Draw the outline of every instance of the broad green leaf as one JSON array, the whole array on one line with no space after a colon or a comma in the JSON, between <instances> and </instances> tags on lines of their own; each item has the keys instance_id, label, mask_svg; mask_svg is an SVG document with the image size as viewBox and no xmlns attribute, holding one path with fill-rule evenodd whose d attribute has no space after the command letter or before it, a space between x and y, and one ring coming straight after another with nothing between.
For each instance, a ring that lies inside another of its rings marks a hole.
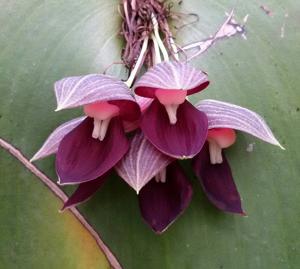
<instances>
[{"instance_id":1,"label":"broad green leaf","mask_svg":"<svg viewBox=\"0 0 300 269\"><path fill-rule=\"evenodd\" d=\"M106 269L111 268L104 254L101 250L92 236L76 217L70 212L63 214L59 213L58 209L62 207L62 201L49 190L38 178L34 176L15 159L4 151L0 149L1 167L1 188L0 197L1 201L0 216L1 243L0 246L0 267L3 268L61 268L100 268Z\"/></svg>"},{"instance_id":2,"label":"broad green leaf","mask_svg":"<svg viewBox=\"0 0 300 269\"><path fill-rule=\"evenodd\" d=\"M248 13L246 40L236 37L218 42L206 52L192 62L195 67L201 68L208 73L211 83L208 89L194 96L191 101L195 103L201 99L216 99L247 107L263 116L286 151L264 143L248 135L239 134L237 143L226 152L248 217L231 216L218 211L209 204L195 178L193 178L194 194L192 204L185 213L164 235L157 236L141 221L135 192L117 176L108 181L97 195L79 209L101 235L125 269L142 269L162 268L167 269L228 268L232 269L249 268L300 268L299 248L300 170L299 138L300 126L299 63L300 39L299 22L300 4L296 1L269 0L263 3L257 1L227 0L210 1L196 0L184 0L178 9L182 12L199 13L199 22L178 31L176 41L181 44L203 39L214 33L225 19L224 13L234 8L238 22ZM117 8L119 1L53 1L30 0L24 1L1 1L0 18L0 135L21 149L28 157L32 157L43 141L56 126L80 114L80 110L53 112L55 105L53 82L63 77L100 72L113 62L119 60L122 41L118 36L120 21ZM10 238L22 232L23 222L27 223L29 240L18 254L10 239L0 240L1 257L5 256L5 268L21 267L25 261L53 263L52 253L45 252L42 258L33 253L35 238L29 227L43 231L43 239L56 245L61 257L68 257L68 263L84 260L80 255L87 255L83 247L77 254L54 239L58 234L51 229L42 229L46 221L42 218L33 221L29 216L39 216L38 212L46 212L50 222L59 223L55 215L60 205L46 200L47 193L35 198L40 191L40 183L22 177L27 172L3 152L0 159L1 182L9 178L13 185L0 188L0 194L5 197L7 220L1 216L1 225L11 222L9 232L0 230L0 238ZM54 159L50 157L37 163L40 169L55 180ZM262 10L261 5L266 5L272 12L271 17ZM16 201L20 201L22 192L22 210L16 210ZM118 76L120 68L114 67L108 71ZM73 232L69 227L63 226L67 234ZM82 242L82 236L78 231L77 242ZM188 164L186 170L191 171Z\"/></svg>"}]
</instances>

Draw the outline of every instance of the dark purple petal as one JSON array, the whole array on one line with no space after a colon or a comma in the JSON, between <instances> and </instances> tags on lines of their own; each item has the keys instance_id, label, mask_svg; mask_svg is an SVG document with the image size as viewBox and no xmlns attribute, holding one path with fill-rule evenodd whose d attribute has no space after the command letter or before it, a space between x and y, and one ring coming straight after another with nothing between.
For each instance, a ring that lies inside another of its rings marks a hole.
<instances>
[{"instance_id":1,"label":"dark purple petal","mask_svg":"<svg viewBox=\"0 0 300 269\"><path fill-rule=\"evenodd\" d=\"M134 114L137 116L137 115L140 116L142 111L142 114L149 106L153 100L154 99L148 98L143 97L136 95L135 96L136 101L140 108L140 110L138 114ZM134 120L129 121L124 120L123 123L124 128L125 132L130 132L136 129L140 126L140 117L139 119L134 121Z\"/></svg>"},{"instance_id":2,"label":"dark purple petal","mask_svg":"<svg viewBox=\"0 0 300 269\"><path fill-rule=\"evenodd\" d=\"M261 116L254 112L248 109L232 104L215 100L201 100L196 106L199 110L203 112L207 115L208 121L209 129L214 128L229 128L242 131L250 134L262 140L271 144L276 145L283 148L275 137L270 129L267 124Z\"/></svg>"},{"instance_id":3,"label":"dark purple petal","mask_svg":"<svg viewBox=\"0 0 300 269\"><path fill-rule=\"evenodd\" d=\"M59 184L63 185L68 184L76 184L86 182L97 178L101 176L109 170L122 158L129 148L129 143L124 132L121 121L117 116L110 121L107 133L104 140L102 141L92 138L93 124L93 118L86 118L82 123L64 137L59 146L56 157L56 170L59 177Z\"/></svg>"},{"instance_id":4,"label":"dark purple petal","mask_svg":"<svg viewBox=\"0 0 300 269\"><path fill-rule=\"evenodd\" d=\"M208 86L209 82L205 73L201 71L194 68L186 63L174 61L169 61L167 62L163 62L156 65L152 68L147 71L137 82L134 87L135 94L145 97L154 98L155 96L155 92L157 89L166 90L186 90L188 95L198 92L204 89Z\"/></svg>"},{"instance_id":5,"label":"dark purple petal","mask_svg":"<svg viewBox=\"0 0 300 269\"><path fill-rule=\"evenodd\" d=\"M114 101L109 101L109 103L115 105L119 107L120 111L120 117L124 120L131 122L133 121L137 121L140 119L141 113L140 107L138 103L132 101L124 100L116 100Z\"/></svg>"},{"instance_id":6,"label":"dark purple petal","mask_svg":"<svg viewBox=\"0 0 300 269\"><path fill-rule=\"evenodd\" d=\"M119 163L114 167L121 178L122 177L137 193L158 173L174 160L168 156L163 154L158 150L145 138L143 134L139 130L135 135L131 141L130 148L129 150Z\"/></svg>"},{"instance_id":7,"label":"dark purple petal","mask_svg":"<svg viewBox=\"0 0 300 269\"><path fill-rule=\"evenodd\" d=\"M55 83L55 93L57 101L57 110L76 107L97 102L108 101L114 102L112 101L122 100L121 107L121 115L123 111L124 112L130 113L133 109L134 110L140 109L139 108L130 90L126 84L118 79L107 75L97 74L91 74L83 76L77 76L64 78L60 80Z\"/></svg>"},{"instance_id":8,"label":"dark purple petal","mask_svg":"<svg viewBox=\"0 0 300 269\"><path fill-rule=\"evenodd\" d=\"M34 155L30 161L32 162L50 155L56 153L57 150L60 143L64 136L80 124L86 117L79 117L66 122L58 127L51 133L37 153Z\"/></svg>"},{"instance_id":9,"label":"dark purple petal","mask_svg":"<svg viewBox=\"0 0 300 269\"><path fill-rule=\"evenodd\" d=\"M145 186L141 190L139 196L139 204L141 213L143 218L155 232L160 233L164 232L176 219L181 214L182 214L189 204L192 196L192 187L189 181L186 177L180 165L175 162L167 167L167 171L166 182L157 182L153 179Z\"/></svg>"},{"instance_id":10,"label":"dark purple petal","mask_svg":"<svg viewBox=\"0 0 300 269\"><path fill-rule=\"evenodd\" d=\"M100 177L100 178L83 183L82 183L78 186L76 190L69 198L64 204L62 211L71 207L73 207L84 202L89 199L92 195L98 191L98 190L103 184L107 178L106 174Z\"/></svg>"},{"instance_id":11,"label":"dark purple petal","mask_svg":"<svg viewBox=\"0 0 300 269\"><path fill-rule=\"evenodd\" d=\"M240 196L237 189L232 176L231 169L228 162L225 157L224 153L222 153L223 161L221 164L211 164L209 154L209 150L208 143L206 143L200 153L196 155L193 161L193 168L195 173L199 179L205 193L210 201L218 208L223 211L245 215L245 214L242 208Z\"/></svg>"},{"instance_id":12,"label":"dark purple petal","mask_svg":"<svg viewBox=\"0 0 300 269\"><path fill-rule=\"evenodd\" d=\"M163 105L160 104L158 100L154 100L142 117L141 124L141 129L143 130L144 134L149 141L162 152L172 157L183 159L194 157L201 149L206 140L208 128L206 115L195 108L192 104L187 101L180 105L177 111L177 123L172 125L170 122L168 115Z\"/></svg>"}]
</instances>

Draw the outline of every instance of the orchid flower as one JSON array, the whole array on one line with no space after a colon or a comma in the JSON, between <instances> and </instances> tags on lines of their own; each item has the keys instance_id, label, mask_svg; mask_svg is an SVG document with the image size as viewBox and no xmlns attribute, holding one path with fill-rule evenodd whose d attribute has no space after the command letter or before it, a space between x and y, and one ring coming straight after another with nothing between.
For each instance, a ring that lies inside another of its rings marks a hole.
<instances>
[{"instance_id":1,"label":"orchid flower","mask_svg":"<svg viewBox=\"0 0 300 269\"><path fill-rule=\"evenodd\" d=\"M207 133L207 119L204 113L198 110L187 100L187 96L198 92L204 89L208 86L209 82L205 73L194 68L182 62L169 61L159 63L147 71L137 82L134 86L134 90L137 95L153 99L153 101L145 112L142 117L140 126L146 138L157 148L162 152L172 157L182 159L194 157L201 149L206 139Z\"/></svg>"},{"instance_id":2,"label":"orchid flower","mask_svg":"<svg viewBox=\"0 0 300 269\"><path fill-rule=\"evenodd\" d=\"M157 233L162 233L182 214L189 204L192 196L192 187L179 164L175 163L173 158L163 154L158 150L146 139L141 131L137 131L135 135L131 138L130 146L129 150L122 159L114 168L122 179L137 192L141 214L146 223ZM76 190L65 203L62 210L75 206L86 201L96 192L102 187L106 179L106 175L92 181L81 183Z\"/></svg>"},{"instance_id":3,"label":"orchid flower","mask_svg":"<svg viewBox=\"0 0 300 269\"><path fill-rule=\"evenodd\" d=\"M56 129L48 138L42 147L34 156L31 160L36 160L47 156L56 152L56 169L59 179L61 185L82 183L91 181L106 174L124 155L128 150L129 146L129 142L126 137L124 128L125 122L133 122L138 120L140 116L140 109L126 84L117 79L109 76L97 74L90 75L64 78L55 83L55 91L57 102L57 107L56 111L63 109L72 108L82 106L87 117L83 117L67 122Z\"/></svg>"},{"instance_id":4,"label":"orchid flower","mask_svg":"<svg viewBox=\"0 0 300 269\"><path fill-rule=\"evenodd\" d=\"M274 145L281 146L263 119L256 113L244 108L227 103L213 100L203 100L195 106L188 101L188 96L204 90L209 84L206 73L196 69L185 62L181 62L178 48L175 44L167 22L168 8L164 8L164 1L149 2L149 9L137 1L123 1L123 18L122 33L125 37L126 45L121 58L130 71L127 82L123 82L111 76L96 74L63 78L55 83L55 92L57 103L57 110L82 107L85 116L74 119L63 124L53 131L41 148L33 157L31 161L46 157L51 154L56 154L56 170L60 185L79 184L75 191L64 204L62 210L75 206L87 200L102 187L108 176L114 170L132 188L136 191L141 214L145 222L157 233L162 233L183 213L190 203L193 192L192 186L177 159L193 159L193 169L199 180L207 197L215 206L223 211L245 215L238 190L233 179L232 172L223 150L233 145L236 139L235 130L243 131ZM200 48L199 55L218 39L237 33L239 25L233 25L233 11L218 32L211 39L184 46L185 50L196 47ZM142 66L153 66L140 77L132 87L133 82L137 79ZM135 131L129 139L125 133ZM131 87L137 96L132 96ZM173 57L176 61L169 60L169 56ZM150 8L154 3L156 8ZM159 37L162 32L164 38Z\"/></svg>"},{"instance_id":5,"label":"orchid flower","mask_svg":"<svg viewBox=\"0 0 300 269\"><path fill-rule=\"evenodd\" d=\"M137 193L154 177L160 173L167 165L173 161L173 158L163 154L152 145L143 135L139 129L132 138L131 136L129 149L120 161L114 167L117 172ZM64 206L64 209L74 206L87 200L101 187L107 176L103 176L98 179L80 184L77 189ZM151 100L146 98L138 97L137 102L142 110L148 106ZM137 122L132 122L129 126L127 121L126 125L130 130L138 128Z\"/></svg>"},{"instance_id":6,"label":"orchid flower","mask_svg":"<svg viewBox=\"0 0 300 269\"><path fill-rule=\"evenodd\" d=\"M281 146L264 120L256 113L245 108L227 103L214 100L202 100L195 106L207 116L209 129L205 144L201 150L193 159L193 169L199 180L207 197L215 206L223 211L243 215L247 215L242 208L241 198L233 179L232 172L223 150L233 145L236 139L236 135L235 130L243 131L274 145ZM166 155L164 155L157 150L143 137L142 133L138 133L131 142L130 149L121 161L117 164L116 169L118 173L138 194L140 209L143 218L148 225L157 233L162 233L182 214L189 204L192 194L192 187L179 164ZM147 100L144 100L143 104L147 104Z\"/></svg>"},{"instance_id":7,"label":"orchid flower","mask_svg":"<svg viewBox=\"0 0 300 269\"><path fill-rule=\"evenodd\" d=\"M192 187L179 164L172 158L162 153L158 150L144 137L143 133L138 131L131 141L130 149L121 161L117 164L115 168L120 177L122 178L137 192L141 214L146 223L157 233L162 233L182 214L189 204L192 196Z\"/></svg>"},{"instance_id":8,"label":"orchid flower","mask_svg":"<svg viewBox=\"0 0 300 269\"><path fill-rule=\"evenodd\" d=\"M240 195L234 182L230 166L225 156L223 149L232 145L236 140L235 130L243 131L271 144L276 145L282 148L279 142L277 141L272 132L261 116L250 110L239 106L224 102L213 100L202 100L195 106L201 111L205 113L208 119L208 132L207 141L199 154L197 154L193 160L193 168L195 173L199 179L205 193L212 204L223 211L245 215L242 206Z\"/></svg>"}]
</instances>

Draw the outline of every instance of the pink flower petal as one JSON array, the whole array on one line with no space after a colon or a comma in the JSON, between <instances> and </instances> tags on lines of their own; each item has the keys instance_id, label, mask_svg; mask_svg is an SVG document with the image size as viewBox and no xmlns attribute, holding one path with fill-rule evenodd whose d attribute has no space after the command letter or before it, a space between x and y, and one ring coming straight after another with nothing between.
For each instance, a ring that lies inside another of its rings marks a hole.
<instances>
[{"instance_id":1,"label":"pink flower petal","mask_svg":"<svg viewBox=\"0 0 300 269\"><path fill-rule=\"evenodd\" d=\"M56 157L56 170L59 177L59 184L63 185L70 184L76 184L86 182L98 178L108 171L122 158L129 148L129 143L125 135L120 118L113 118L110 122L108 130L105 139L102 141L92 138L93 124L93 119L89 117L64 137L59 146Z\"/></svg>"},{"instance_id":2,"label":"pink flower petal","mask_svg":"<svg viewBox=\"0 0 300 269\"><path fill-rule=\"evenodd\" d=\"M283 148L275 137L270 129L262 117L256 113L248 109L232 104L215 100L201 100L196 106L200 111L204 112L207 116L209 129L216 128L229 128L246 132L262 140L271 144L276 145Z\"/></svg>"},{"instance_id":3,"label":"pink flower petal","mask_svg":"<svg viewBox=\"0 0 300 269\"><path fill-rule=\"evenodd\" d=\"M153 100L152 98L148 98L136 95L135 96L136 102L138 103L142 112L143 112L149 107Z\"/></svg>"},{"instance_id":4,"label":"pink flower petal","mask_svg":"<svg viewBox=\"0 0 300 269\"><path fill-rule=\"evenodd\" d=\"M143 134L139 130L139 132L135 134L131 141L130 149L120 162L115 166L117 172L137 193L158 173L170 163L173 159L163 154L159 151L145 138Z\"/></svg>"},{"instance_id":5,"label":"pink flower petal","mask_svg":"<svg viewBox=\"0 0 300 269\"><path fill-rule=\"evenodd\" d=\"M163 233L184 211L188 206L191 200L192 194L192 187L189 181L186 177L180 165L175 162L168 166L167 171L166 182L157 182L154 180L150 181L141 191L139 195L139 205L142 216L146 223L157 233Z\"/></svg>"},{"instance_id":6,"label":"pink flower petal","mask_svg":"<svg viewBox=\"0 0 300 269\"><path fill-rule=\"evenodd\" d=\"M100 177L100 178L83 183L80 184L75 191L64 204L62 211L71 207L73 207L86 201L92 197L92 195L96 193L106 180L107 178L107 174L104 175Z\"/></svg>"},{"instance_id":7,"label":"pink flower petal","mask_svg":"<svg viewBox=\"0 0 300 269\"><path fill-rule=\"evenodd\" d=\"M134 86L134 90L136 94L146 97L153 98L155 97L155 92L157 89L174 90L186 90L188 95L198 92L204 89L208 86L209 82L205 73L194 68L186 63L173 61L169 61L167 62L163 62L156 65L152 68L147 71L137 82Z\"/></svg>"},{"instance_id":8,"label":"pink flower petal","mask_svg":"<svg viewBox=\"0 0 300 269\"><path fill-rule=\"evenodd\" d=\"M57 110L76 107L97 102L108 101L120 107L120 115L125 119L133 120L139 118L139 108L131 92L125 83L115 78L106 75L96 74L91 74L84 76L79 76L63 78L55 83L55 91L57 102Z\"/></svg>"},{"instance_id":9,"label":"pink flower petal","mask_svg":"<svg viewBox=\"0 0 300 269\"><path fill-rule=\"evenodd\" d=\"M58 127L51 133L37 153L34 155L30 161L32 162L50 155L56 153L57 150L60 143L64 136L80 124L86 117L79 117L66 122Z\"/></svg>"},{"instance_id":10,"label":"pink flower petal","mask_svg":"<svg viewBox=\"0 0 300 269\"><path fill-rule=\"evenodd\" d=\"M223 162L220 164L211 164L210 160L209 153L208 143L206 143L200 153L196 155L193 161L193 168L195 173L199 179L204 191L211 203L221 210L227 212L240 214L245 216L245 214L242 208L240 196L238 192L237 188L234 182L229 164L225 157L224 153L222 153Z\"/></svg>"},{"instance_id":11,"label":"pink flower petal","mask_svg":"<svg viewBox=\"0 0 300 269\"><path fill-rule=\"evenodd\" d=\"M156 147L162 152L172 157L181 159L192 158L200 151L207 137L207 119L205 114L199 111L191 104L187 101L180 105L177 111L177 124L170 124L169 118L164 106L159 103L158 100L154 100L142 117L141 124L141 128L143 131L146 138Z\"/></svg>"}]
</instances>

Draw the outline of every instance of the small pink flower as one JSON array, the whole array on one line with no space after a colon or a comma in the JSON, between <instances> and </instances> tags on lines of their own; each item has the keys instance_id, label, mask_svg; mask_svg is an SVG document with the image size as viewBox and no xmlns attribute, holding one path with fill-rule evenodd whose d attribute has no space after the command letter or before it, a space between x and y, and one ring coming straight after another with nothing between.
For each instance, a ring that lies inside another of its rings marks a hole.
<instances>
[{"instance_id":1,"label":"small pink flower","mask_svg":"<svg viewBox=\"0 0 300 269\"><path fill-rule=\"evenodd\" d=\"M90 181L104 175L122 158L129 148L129 143L126 137L124 129L124 122L133 122L138 120L140 116L140 109L126 84L112 77L98 74L92 74L90 75L65 78L55 83L55 92L58 106L57 110L82 106L87 117L74 120L59 127L51 134L42 147L33 158L35 160L56 152L56 169L59 179L60 185L72 184L76 184Z\"/></svg>"},{"instance_id":2,"label":"small pink flower","mask_svg":"<svg viewBox=\"0 0 300 269\"><path fill-rule=\"evenodd\" d=\"M156 147L162 152L172 157L182 159L191 158L197 154L201 149L206 139L207 133L207 119L205 114L198 110L187 100L187 96L200 91L207 87L209 83L206 74L182 62L174 62L170 61L157 64L143 75L134 86L135 93L141 96L154 99L148 108L143 114L141 121L141 128L146 138Z\"/></svg>"},{"instance_id":3,"label":"small pink flower","mask_svg":"<svg viewBox=\"0 0 300 269\"><path fill-rule=\"evenodd\" d=\"M263 118L256 113L248 109L228 103L215 100L202 100L195 106L207 115L209 132L208 132L207 141L201 151L193 158L193 168L195 173L198 177L204 191L210 201L213 204L222 211L246 215L242 207L241 199L232 175L231 169L224 153L224 149L230 146L235 142L236 138L235 130L246 132L264 141L282 148Z\"/></svg>"}]
</instances>

